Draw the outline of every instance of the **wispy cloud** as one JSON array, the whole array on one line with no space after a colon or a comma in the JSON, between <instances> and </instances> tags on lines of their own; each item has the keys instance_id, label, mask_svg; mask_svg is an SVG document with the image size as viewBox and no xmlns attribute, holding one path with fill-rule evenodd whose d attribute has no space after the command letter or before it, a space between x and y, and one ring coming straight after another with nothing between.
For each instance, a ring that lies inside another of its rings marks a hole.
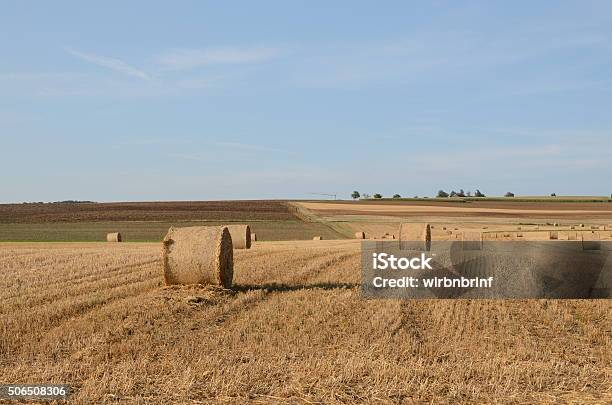
<instances>
[{"instance_id":1,"label":"wispy cloud","mask_svg":"<svg viewBox=\"0 0 612 405\"><path fill-rule=\"evenodd\" d=\"M254 153L259 152L288 153L290 152L280 149L271 147L241 143L233 142L215 142L208 144L223 149L230 150L235 153L240 152L250 152ZM204 154L200 153L183 153L181 152L177 153L173 152L166 155L170 158L187 161L204 162L209 162L219 161L219 154L209 153ZM228 157L227 156L223 159L226 161Z\"/></svg>"},{"instance_id":2,"label":"wispy cloud","mask_svg":"<svg viewBox=\"0 0 612 405\"><path fill-rule=\"evenodd\" d=\"M167 156L170 158L174 159L192 161L203 162L207 162L211 161L210 157L198 154L173 153L169 153Z\"/></svg>"},{"instance_id":3,"label":"wispy cloud","mask_svg":"<svg viewBox=\"0 0 612 405\"><path fill-rule=\"evenodd\" d=\"M72 48L66 47L65 50L70 54L80 59L101 67L109 69L126 75L139 78L145 80L149 80L150 76L146 73L134 67L119 59L81 52Z\"/></svg>"},{"instance_id":4,"label":"wispy cloud","mask_svg":"<svg viewBox=\"0 0 612 405\"><path fill-rule=\"evenodd\" d=\"M196 68L216 64L238 64L258 62L272 58L278 54L278 50L273 48L260 46L258 47L245 47L241 48L235 47L224 47L204 49L177 49L158 55L156 61L162 68L172 70L183 70Z\"/></svg>"},{"instance_id":5,"label":"wispy cloud","mask_svg":"<svg viewBox=\"0 0 612 405\"><path fill-rule=\"evenodd\" d=\"M266 146L249 144L234 142L216 142L215 144L218 146L231 149L235 149L249 151L271 152L288 153L288 151L281 149Z\"/></svg>"}]
</instances>

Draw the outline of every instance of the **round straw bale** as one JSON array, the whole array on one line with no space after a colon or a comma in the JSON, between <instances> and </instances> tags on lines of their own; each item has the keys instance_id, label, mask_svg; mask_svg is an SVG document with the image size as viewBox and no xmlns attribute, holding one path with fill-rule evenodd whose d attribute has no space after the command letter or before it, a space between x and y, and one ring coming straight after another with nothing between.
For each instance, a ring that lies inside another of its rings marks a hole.
<instances>
[{"instance_id":1,"label":"round straw bale","mask_svg":"<svg viewBox=\"0 0 612 405\"><path fill-rule=\"evenodd\" d=\"M549 239L552 240L558 240L559 238L558 232L556 231L550 231L549 234Z\"/></svg>"},{"instance_id":2,"label":"round straw bale","mask_svg":"<svg viewBox=\"0 0 612 405\"><path fill-rule=\"evenodd\" d=\"M231 235L234 249L250 249L251 245L251 233L249 225L239 224L241 225L225 225L228 229Z\"/></svg>"},{"instance_id":3,"label":"round straw bale","mask_svg":"<svg viewBox=\"0 0 612 405\"><path fill-rule=\"evenodd\" d=\"M463 250L481 250L483 242L483 233L476 231L463 231L462 234L462 246Z\"/></svg>"},{"instance_id":4,"label":"round straw bale","mask_svg":"<svg viewBox=\"0 0 612 405\"><path fill-rule=\"evenodd\" d=\"M251 233L251 242L257 241L257 237L256 233Z\"/></svg>"},{"instance_id":5,"label":"round straw bale","mask_svg":"<svg viewBox=\"0 0 612 405\"><path fill-rule=\"evenodd\" d=\"M163 240L162 247L162 260L166 285L179 284L205 284L220 285L226 288L231 287L233 276L233 259L232 238L227 227L199 227L170 228Z\"/></svg>"},{"instance_id":6,"label":"round straw bale","mask_svg":"<svg viewBox=\"0 0 612 405\"><path fill-rule=\"evenodd\" d=\"M399 231L399 245L401 250L423 250L427 251L430 250L431 242L431 226L427 223L401 223Z\"/></svg>"},{"instance_id":7,"label":"round straw bale","mask_svg":"<svg viewBox=\"0 0 612 405\"><path fill-rule=\"evenodd\" d=\"M361 231L355 233L355 238L358 239L366 239L366 235L365 232Z\"/></svg>"},{"instance_id":8,"label":"round straw bale","mask_svg":"<svg viewBox=\"0 0 612 405\"><path fill-rule=\"evenodd\" d=\"M599 250L601 249L600 242L600 238L599 233L592 232L588 233L586 232L581 234L582 244L583 250Z\"/></svg>"},{"instance_id":9,"label":"round straw bale","mask_svg":"<svg viewBox=\"0 0 612 405\"><path fill-rule=\"evenodd\" d=\"M122 242L122 237L121 233L117 232L112 232L114 233L108 233L106 237L107 242Z\"/></svg>"},{"instance_id":10,"label":"round straw bale","mask_svg":"<svg viewBox=\"0 0 612 405\"><path fill-rule=\"evenodd\" d=\"M322 240L322 237L320 236L317 236L313 237L313 240L318 240L318 241Z\"/></svg>"}]
</instances>

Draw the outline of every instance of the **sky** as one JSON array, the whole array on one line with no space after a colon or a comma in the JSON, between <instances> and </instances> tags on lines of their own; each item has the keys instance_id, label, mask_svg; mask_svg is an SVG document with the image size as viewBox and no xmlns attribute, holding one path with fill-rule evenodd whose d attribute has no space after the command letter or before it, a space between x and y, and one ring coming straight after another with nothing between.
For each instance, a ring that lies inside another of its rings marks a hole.
<instances>
[{"instance_id":1,"label":"sky","mask_svg":"<svg viewBox=\"0 0 612 405\"><path fill-rule=\"evenodd\" d=\"M487 195L501 195L510 190L518 195L609 195L612 191L612 5L610 1L261 1L69 2L2 1L0 9L0 202L77 200L116 201L319 198L315 193L335 194L348 199L351 192L432 196L440 189L480 190Z\"/></svg>"}]
</instances>

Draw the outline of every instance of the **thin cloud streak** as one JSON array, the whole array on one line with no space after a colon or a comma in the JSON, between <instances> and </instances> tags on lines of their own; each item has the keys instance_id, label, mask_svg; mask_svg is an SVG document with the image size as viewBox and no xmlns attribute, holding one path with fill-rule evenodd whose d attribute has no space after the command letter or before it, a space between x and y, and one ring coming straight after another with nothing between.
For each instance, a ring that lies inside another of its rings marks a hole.
<instances>
[{"instance_id":1,"label":"thin cloud streak","mask_svg":"<svg viewBox=\"0 0 612 405\"><path fill-rule=\"evenodd\" d=\"M244 150L249 151L272 152L285 153L289 153L288 151L281 149L265 146L248 144L235 142L216 142L215 145L226 148Z\"/></svg>"},{"instance_id":2,"label":"thin cloud streak","mask_svg":"<svg viewBox=\"0 0 612 405\"><path fill-rule=\"evenodd\" d=\"M160 55L155 59L162 68L170 70L185 70L217 64L237 64L252 63L270 59L274 57L278 54L278 50L270 47L252 47L248 48L226 47L218 47L220 48L200 49L177 49Z\"/></svg>"},{"instance_id":3,"label":"thin cloud streak","mask_svg":"<svg viewBox=\"0 0 612 405\"><path fill-rule=\"evenodd\" d=\"M64 50L75 57L98 66L106 68L126 75L139 78L145 80L150 80L150 76L146 73L130 65L119 59L101 56L93 54L85 53L79 51L68 47Z\"/></svg>"}]
</instances>

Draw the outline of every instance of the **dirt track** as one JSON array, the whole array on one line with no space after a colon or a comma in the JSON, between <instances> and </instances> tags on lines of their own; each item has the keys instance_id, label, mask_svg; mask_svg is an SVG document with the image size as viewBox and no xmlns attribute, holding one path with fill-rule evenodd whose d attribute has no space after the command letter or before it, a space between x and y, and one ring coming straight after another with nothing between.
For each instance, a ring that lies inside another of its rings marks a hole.
<instances>
[{"instance_id":1,"label":"dirt track","mask_svg":"<svg viewBox=\"0 0 612 405\"><path fill-rule=\"evenodd\" d=\"M191 287L162 288L158 244L0 244L0 269L4 277L0 281L0 383L43 381L71 383L77 390L74 403L114 403L119 400L129 403L194 403L198 401L355 402L418 400L437 403L463 401L521 403L564 401L603 403L611 401L612 324L608 301L431 301L363 300L360 295L358 241L256 243L251 251L236 251L235 288L231 290Z\"/></svg>"}]
</instances>

